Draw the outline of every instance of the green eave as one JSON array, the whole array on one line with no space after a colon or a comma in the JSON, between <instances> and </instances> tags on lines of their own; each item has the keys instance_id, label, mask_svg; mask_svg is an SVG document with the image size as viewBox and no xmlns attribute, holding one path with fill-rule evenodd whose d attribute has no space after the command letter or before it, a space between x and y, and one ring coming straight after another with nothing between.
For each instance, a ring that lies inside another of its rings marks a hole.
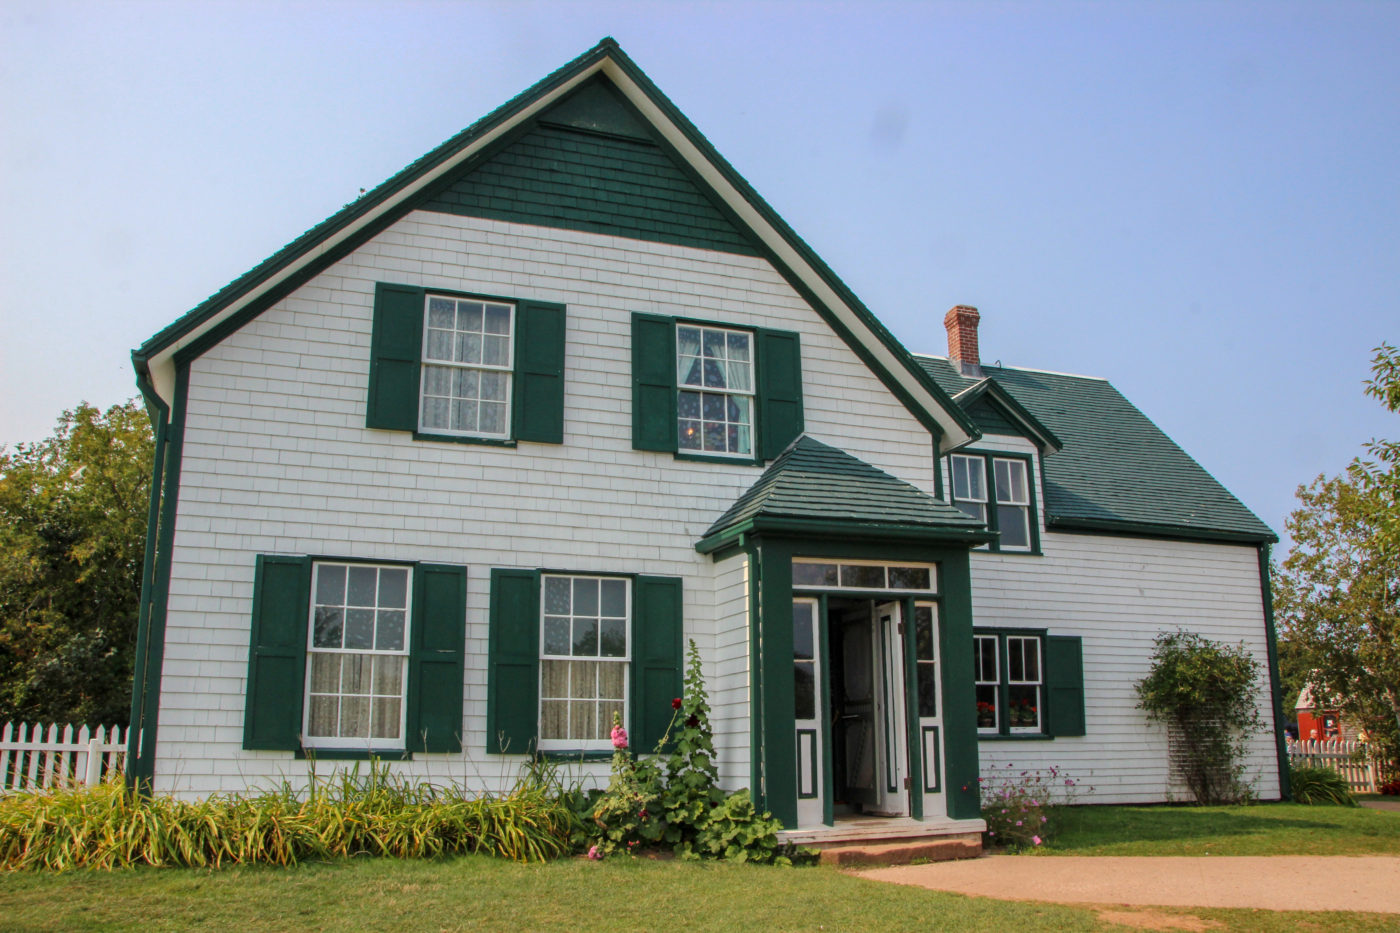
<instances>
[{"instance_id":1,"label":"green eave","mask_svg":"<svg viewBox=\"0 0 1400 933\"><path fill-rule=\"evenodd\" d=\"M702 554L721 550L744 536L767 533L841 537L851 539L915 540L979 544L995 537L979 521L907 483L843 451L804 435L792 443L707 531L695 547Z\"/></svg>"},{"instance_id":2,"label":"green eave","mask_svg":"<svg viewBox=\"0 0 1400 933\"><path fill-rule=\"evenodd\" d=\"M1278 541L1273 531L1104 379L1033 370L982 366L984 374L1064 445L1057 453L1042 460L1045 524L1050 531L1098 533L1254 544ZM944 358L918 357L921 366L952 395L959 397L980 380L964 376Z\"/></svg>"}]
</instances>

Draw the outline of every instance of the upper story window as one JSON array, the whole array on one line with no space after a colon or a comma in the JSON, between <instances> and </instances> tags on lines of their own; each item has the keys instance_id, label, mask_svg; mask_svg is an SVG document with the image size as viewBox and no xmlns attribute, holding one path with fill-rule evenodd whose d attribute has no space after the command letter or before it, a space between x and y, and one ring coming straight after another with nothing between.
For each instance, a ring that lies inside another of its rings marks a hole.
<instances>
[{"instance_id":1,"label":"upper story window","mask_svg":"<svg viewBox=\"0 0 1400 933\"><path fill-rule=\"evenodd\" d=\"M513 357L514 305L496 302L428 295L426 299L421 375L422 383L419 429L426 432L503 438L509 436Z\"/></svg>"},{"instance_id":2,"label":"upper story window","mask_svg":"<svg viewBox=\"0 0 1400 933\"><path fill-rule=\"evenodd\" d=\"M678 450L751 457L753 453L754 398L753 336L751 332L699 326L678 325L676 330L678 439Z\"/></svg>"},{"instance_id":3,"label":"upper story window","mask_svg":"<svg viewBox=\"0 0 1400 933\"><path fill-rule=\"evenodd\" d=\"M1000 533L999 540L990 546L992 550L1007 552L1036 552L1039 548L1038 531L1030 469L1029 457L1017 455L979 454L960 453L949 456L952 502L965 513L986 523L990 529Z\"/></svg>"}]
</instances>

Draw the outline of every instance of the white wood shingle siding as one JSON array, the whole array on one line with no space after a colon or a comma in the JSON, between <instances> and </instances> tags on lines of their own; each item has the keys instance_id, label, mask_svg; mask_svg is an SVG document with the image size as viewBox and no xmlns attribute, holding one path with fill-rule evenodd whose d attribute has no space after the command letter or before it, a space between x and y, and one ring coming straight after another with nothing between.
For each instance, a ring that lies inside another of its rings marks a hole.
<instances>
[{"instance_id":1,"label":"white wood shingle siding","mask_svg":"<svg viewBox=\"0 0 1400 933\"><path fill-rule=\"evenodd\" d=\"M1043 629L1050 634L1082 637L1087 735L1081 738L1057 738L1051 741L981 740L979 745L982 774L1059 766L1075 781L1093 786L1093 795L1080 794L1081 802L1126 803L1190 798L1185 789L1169 783L1166 729L1149 723L1136 705L1135 685L1148 673L1155 636L1181 627L1228 644L1243 643L1261 667L1258 697L1265 727L1249 741L1247 768L1258 796L1267 799L1279 796L1262 598L1255 547L1085 534L1046 533L1043 513L1039 517L1043 557L974 551L971 563L974 626ZM1036 449L1026 440L989 435L971 448L1031 453ZM1038 502L1044 502L1037 461L1033 460Z\"/></svg>"},{"instance_id":2,"label":"white wood shingle siding","mask_svg":"<svg viewBox=\"0 0 1400 933\"><path fill-rule=\"evenodd\" d=\"M489 571L493 566L649 573L684 577L685 633L700 645L718 721L748 737L746 602L737 596L744 570L731 561L719 569L692 549L699 536L762 472L754 466L686 462L631 448L631 313L646 312L800 331L806 431L931 492L930 437L851 351L764 260L614 237L415 211L197 359L191 366L159 718L157 789L195 795L265 786L286 777L298 782L308 766L287 754L241 750L254 561L259 553L445 562L468 565L464 753L458 756L420 756L400 766L404 773L443 778L460 773L473 785L498 789L513 781L519 758L484 754ZM382 281L565 303L568 314L564 445L522 443L518 449L413 440L408 434L364 428L374 285ZM740 739L722 738L721 763L728 786L747 785L748 761Z\"/></svg>"}]
</instances>

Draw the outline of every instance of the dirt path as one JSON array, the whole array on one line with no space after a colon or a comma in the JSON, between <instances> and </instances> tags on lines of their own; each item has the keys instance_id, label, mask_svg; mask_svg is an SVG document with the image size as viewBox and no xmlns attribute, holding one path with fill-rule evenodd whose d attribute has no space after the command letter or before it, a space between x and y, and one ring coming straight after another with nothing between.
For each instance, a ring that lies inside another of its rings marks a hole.
<instances>
[{"instance_id":1,"label":"dirt path","mask_svg":"<svg viewBox=\"0 0 1400 933\"><path fill-rule=\"evenodd\" d=\"M1400 914L1400 856L1320 857L1298 856L1232 857L1040 857L990 856L981 858L859 871L861 877L945 891L1006 899L1077 903L1324 911L1349 910Z\"/></svg>"}]
</instances>

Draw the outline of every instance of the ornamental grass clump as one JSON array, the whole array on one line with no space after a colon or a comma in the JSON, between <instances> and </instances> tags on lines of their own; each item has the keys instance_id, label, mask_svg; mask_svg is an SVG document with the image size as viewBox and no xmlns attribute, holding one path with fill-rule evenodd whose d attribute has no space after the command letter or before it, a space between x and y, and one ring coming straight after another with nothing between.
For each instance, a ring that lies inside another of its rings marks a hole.
<instances>
[{"instance_id":1,"label":"ornamental grass clump","mask_svg":"<svg viewBox=\"0 0 1400 933\"><path fill-rule=\"evenodd\" d=\"M1092 792L1093 788L1085 786L1056 766L1043 769L1028 769L1016 772L1013 765L1009 764L1004 768L990 767L986 776L978 779L983 818L988 826L985 840L988 845L1017 851L1036 848L1046 843L1054 830L1054 807L1071 805L1080 792Z\"/></svg>"},{"instance_id":2,"label":"ornamental grass clump","mask_svg":"<svg viewBox=\"0 0 1400 933\"><path fill-rule=\"evenodd\" d=\"M1292 766L1289 774L1291 795L1294 801L1304 804L1329 804L1345 806L1357 806L1346 779L1332 768L1324 767Z\"/></svg>"},{"instance_id":3,"label":"ornamental grass clump","mask_svg":"<svg viewBox=\"0 0 1400 933\"><path fill-rule=\"evenodd\" d=\"M460 788L437 786L396 777L372 760L367 774L343 771L324 783L313 780L307 792L297 793L287 786L253 796L219 795L192 801L130 793L119 778L93 787L77 785L0 796L0 869L124 868L138 865L212 867L236 864L292 865L304 860L368 856L415 858L479 852L524 862L566 855L578 820L553 787L529 772L506 794L469 797Z\"/></svg>"}]
</instances>

